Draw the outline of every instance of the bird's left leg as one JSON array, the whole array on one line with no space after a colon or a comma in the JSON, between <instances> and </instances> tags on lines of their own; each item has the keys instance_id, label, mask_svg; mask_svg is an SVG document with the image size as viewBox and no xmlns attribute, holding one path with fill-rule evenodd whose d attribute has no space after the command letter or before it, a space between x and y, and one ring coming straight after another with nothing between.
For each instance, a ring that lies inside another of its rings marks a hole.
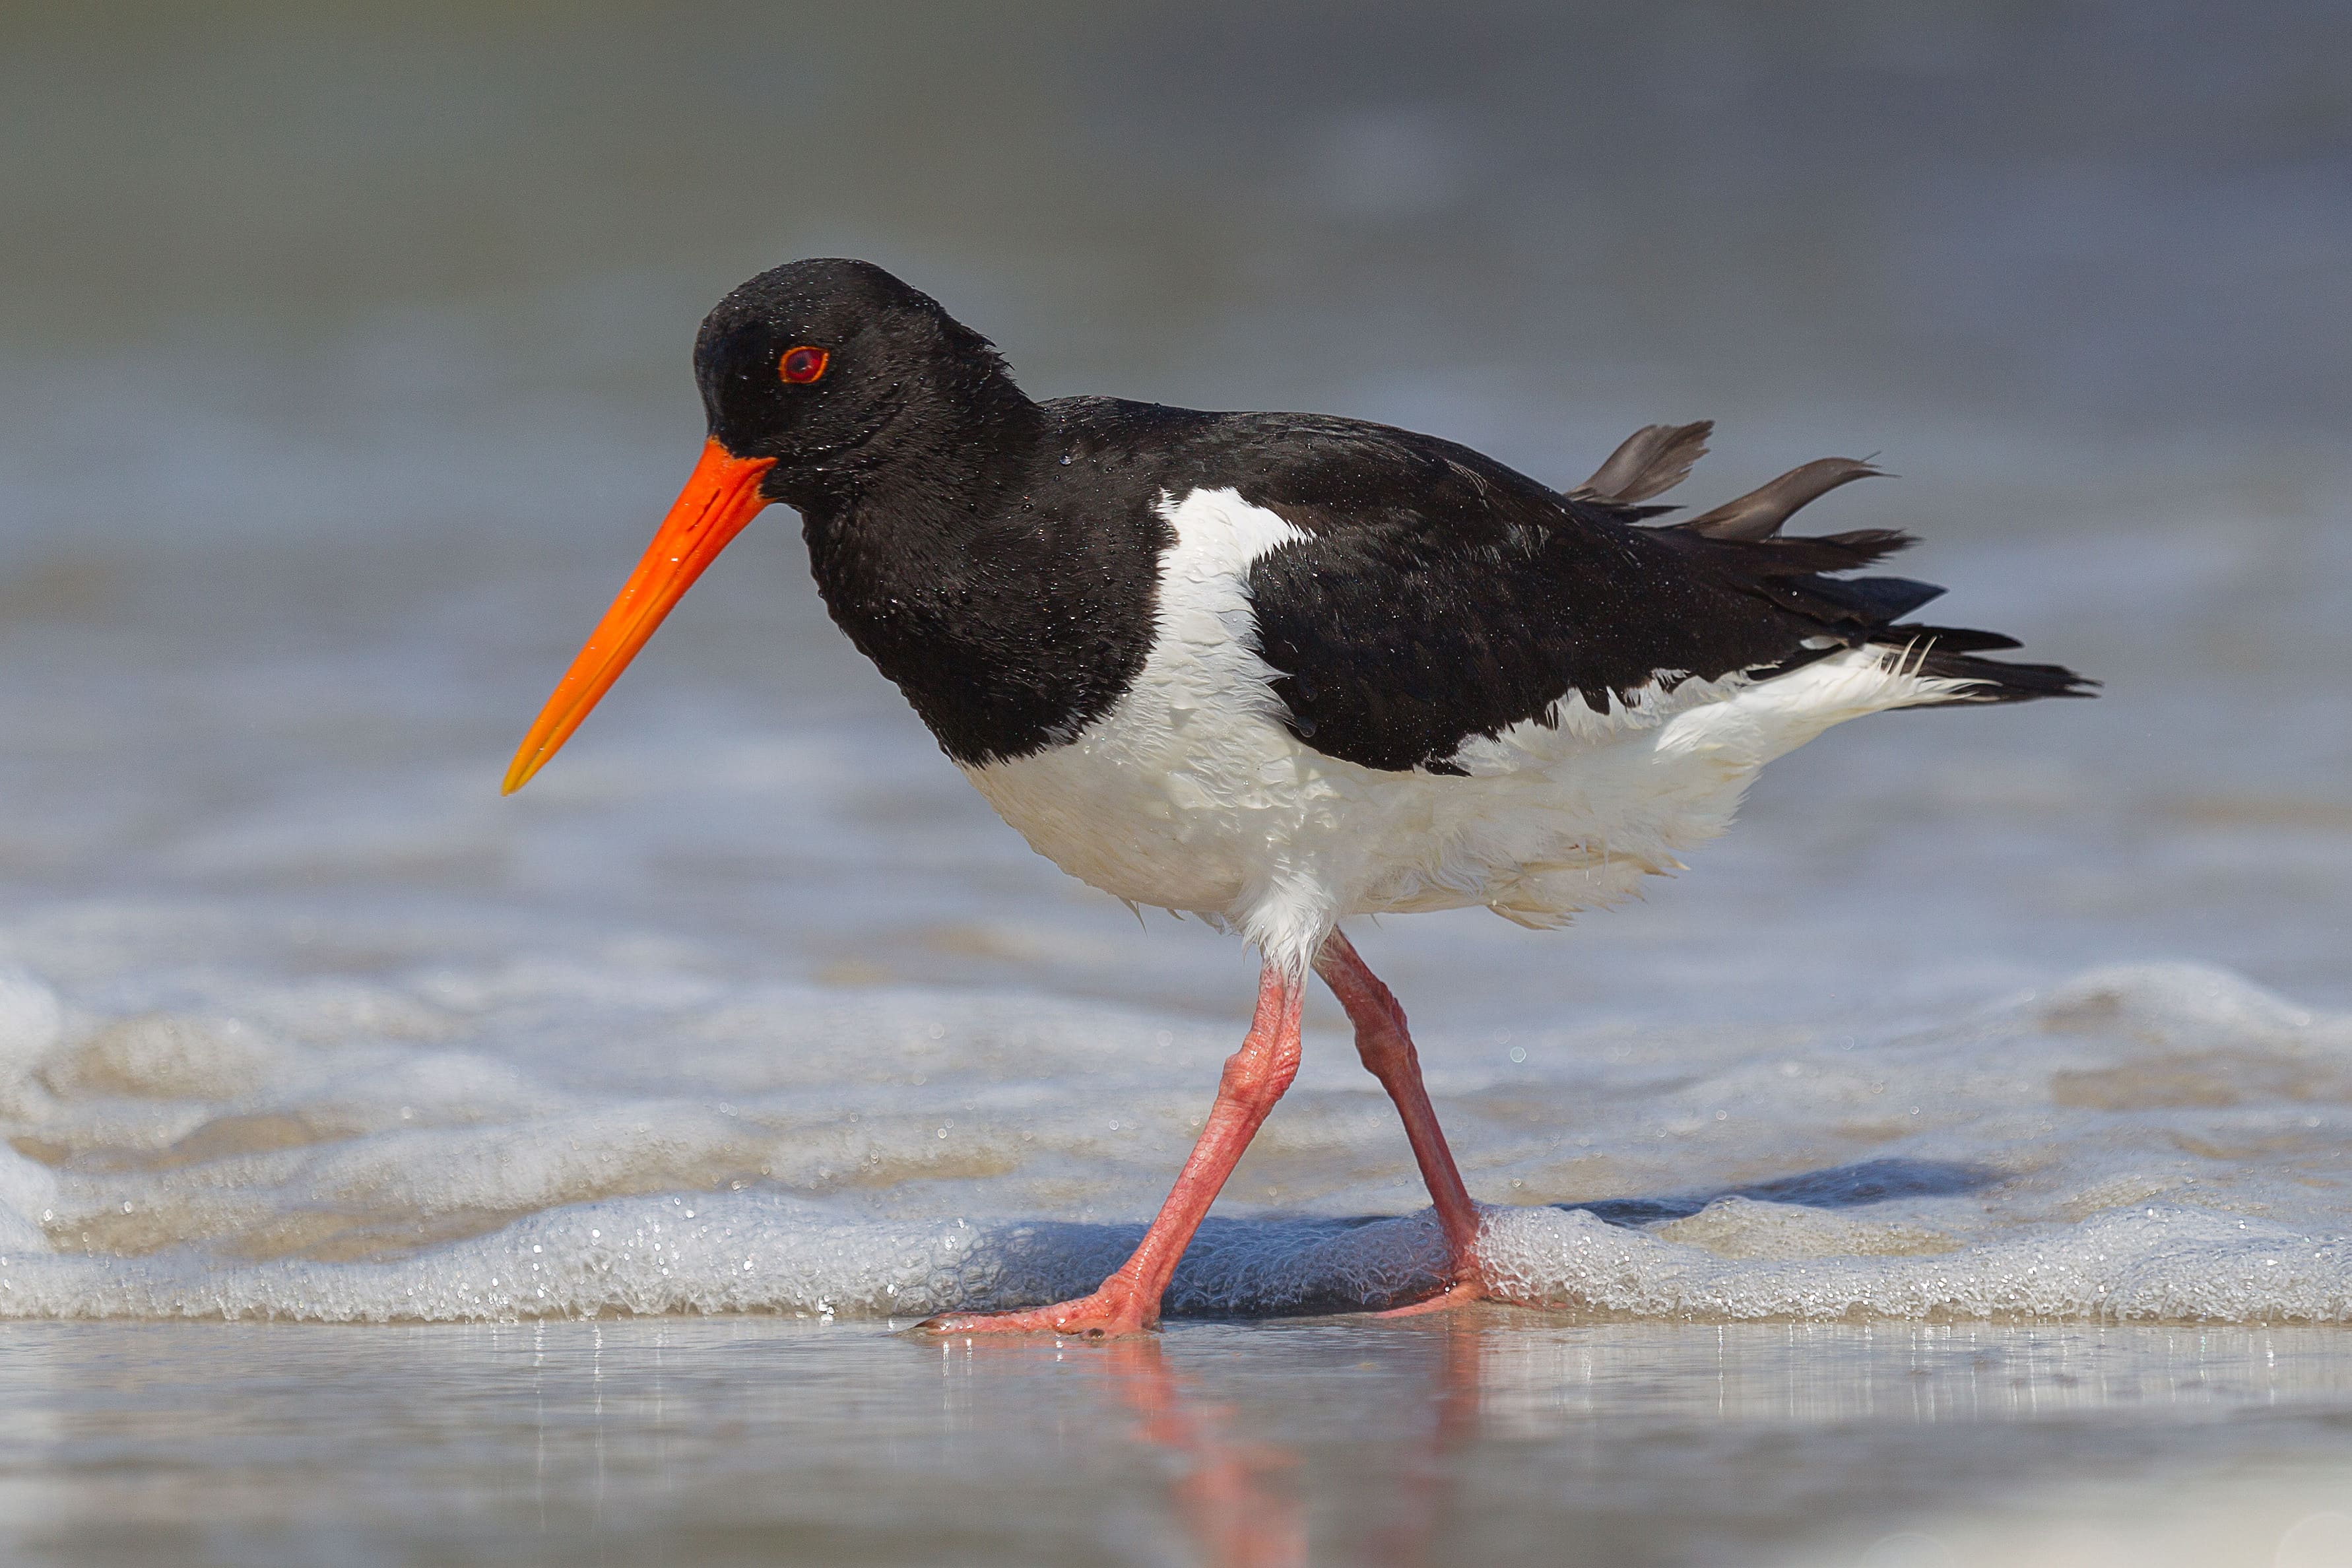
<instances>
[{"instance_id":1,"label":"bird's left leg","mask_svg":"<svg viewBox=\"0 0 2352 1568\"><path fill-rule=\"evenodd\" d=\"M945 1335L976 1333L1046 1333L1094 1337L1144 1331L1159 1324L1161 1298L1187 1245L1249 1142L1299 1069L1303 979L1269 962L1264 968L1254 1023L1242 1047L1226 1062L1206 1125L1159 1214L1129 1260L1087 1297L1024 1311L974 1316L944 1315L919 1325L923 1331Z\"/></svg>"},{"instance_id":2,"label":"bird's left leg","mask_svg":"<svg viewBox=\"0 0 2352 1568\"><path fill-rule=\"evenodd\" d=\"M1375 976L1342 933L1334 929L1316 958L1315 968L1342 1005L1355 1028L1357 1047L1365 1067L1379 1079L1397 1107L1411 1146L1432 1198L1449 1253L1449 1286L1441 1295L1399 1310L1415 1312L1485 1298L1488 1294L1478 1255L1479 1210L1468 1194L1427 1095L1403 1011L1384 984Z\"/></svg>"}]
</instances>

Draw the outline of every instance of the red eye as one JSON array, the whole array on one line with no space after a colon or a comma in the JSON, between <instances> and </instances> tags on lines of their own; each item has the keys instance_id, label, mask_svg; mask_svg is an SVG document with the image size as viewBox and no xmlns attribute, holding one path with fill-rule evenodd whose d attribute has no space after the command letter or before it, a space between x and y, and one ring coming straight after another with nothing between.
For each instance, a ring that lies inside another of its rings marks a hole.
<instances>
[{"instance_id":1,"label":"red eye","mask_svg":"<svg viewBox=\"0 0 2352 1568\"><path fill-rule=\"evenodd\" d=\"M784 383L803 384L815 382L824 374L829 359L828 352L824 348L803 345L790 349L782 356L779 365L780 377Z\"/></svg>"}]
</instances>

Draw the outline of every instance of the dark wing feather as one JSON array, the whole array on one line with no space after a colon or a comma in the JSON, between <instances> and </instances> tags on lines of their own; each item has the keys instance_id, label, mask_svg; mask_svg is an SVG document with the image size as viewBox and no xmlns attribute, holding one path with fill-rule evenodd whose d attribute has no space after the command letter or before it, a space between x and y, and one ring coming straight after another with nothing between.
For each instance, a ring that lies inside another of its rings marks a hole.
<instances>
[{"instance_id":1,"label":"dark wing feather","mask_svg":"<svg viewBox=\"0 0 2352 1568\"><path fill-rule=\"evenodd\" d=\"M1586 481L1566 492L1573 500L1626 505L1647 500L1681 484L1706 452L1714 422L1704 420L1681 426L1651 425L1633 432Z\"/></svg>"},{"instance_id":2,"label":"dark wing feather","mask_svg":"<svg viewBox=\"0 0 2352 1568\"><path fill-rule=\"evenodd\" d=\"M1814 460L1779 477L1768 484L1675 527L1718 540L1758 541L1772 537L1795 511L1835 489L1861 479L1886 476L1870 464L1852 459L1832 458Z\"/></svg>"}]
</instances>

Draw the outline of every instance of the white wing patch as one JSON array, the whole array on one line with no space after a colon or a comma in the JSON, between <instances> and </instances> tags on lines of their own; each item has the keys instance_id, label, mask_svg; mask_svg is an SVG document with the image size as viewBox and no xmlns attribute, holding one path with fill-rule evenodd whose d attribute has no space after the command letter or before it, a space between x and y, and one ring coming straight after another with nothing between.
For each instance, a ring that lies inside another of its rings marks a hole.
<instances>
[{"instance_id":1,"label":"white wing patch","mask_svg":"<svg viewBox=\"0 0 2352 1568\"><path fill-rule=\"evenodd\" d=\"M1259 632L1249 595L1248 574L1255 562L1280 546L1305 538L1301 531L1275 513L1244 502L1234 489L1193 490L1180 503L1163 494L1160 512L1175 531L1177 542L1162 557L1158 587L1154 644L1133 695L1145 708L1162 708L1174 727L1260 720L1278 723L1286 710L1270 688L1277 673L1260 658Z\"/></svg>"}]
</instances>

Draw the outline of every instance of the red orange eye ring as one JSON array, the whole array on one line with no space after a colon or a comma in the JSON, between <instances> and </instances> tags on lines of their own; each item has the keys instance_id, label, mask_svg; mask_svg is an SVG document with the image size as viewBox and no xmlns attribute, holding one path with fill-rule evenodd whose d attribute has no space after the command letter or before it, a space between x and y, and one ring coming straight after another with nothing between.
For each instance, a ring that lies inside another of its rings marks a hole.
<instances>
[{"instance_id":1,"label":"red orange eye ring","mask_svg":"<svg viewBox=\"0 0 2352 1568\"><path fill-rule=\"evenodd\" d=\"M787 384L804 384L815 382L825 373L829 360L829 351L820 347L803 345L788 349L779 360L778 372L781 379Z\"/></svg>"}]
</instances>

